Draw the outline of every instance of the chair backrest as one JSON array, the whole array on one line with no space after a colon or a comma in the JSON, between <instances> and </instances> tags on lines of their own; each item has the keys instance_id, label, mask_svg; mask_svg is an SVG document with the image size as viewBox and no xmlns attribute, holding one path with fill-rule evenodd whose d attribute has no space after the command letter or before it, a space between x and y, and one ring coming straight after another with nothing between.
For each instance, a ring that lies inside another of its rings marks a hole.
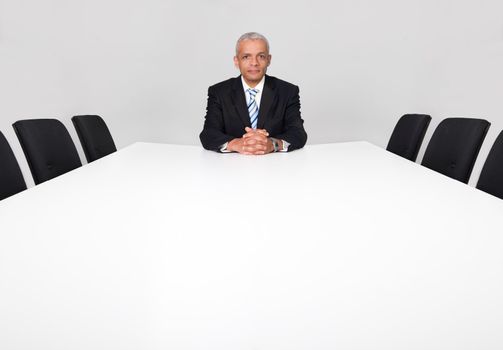
<instances>
[{"instance_id":1,"label":"chair backrest","mask_svg":"<svg viewBox=\"0 0 503 350\"><path fill-rule=\"evenodd\" d=\"M14 123L13 126L29 165L29 166L36 185L72 170L82 165L74 144L66 128L59 120L53 119L32 119L30 120L21 120Z\"/></svg>"},{"instance_id":2,"label":"chair backrest","mask_svg":"<svg viewBox=\"0 0 503 350\"><path fill-rule=\"evenodd\" d=\"M446 118L439 124L434 132L426 150L422 161L422 165L459 181L467 184L478 154L482 144L490 125L488 121L482 119L462 118Z\"/></svg>"},{"instance_id":3,"label":"chair backrest","mask_svg":"<svg viewBox=\"0 0 503 350\"><path fill-rule=\"evenodd\" d=\"M104 120L100 116L94 115L81 115L72 117L72 122L73 122L88 162L91 162L112 153L117 151L117 150L110 132Z\"/></svg>"},{"instance_id":4,"label":"chair backrest","mask_svg":"<svg viewBox=\"0 0 503 350\"><path fill-rule=\"evenodd\" d=\"M502 199L503 199L503 130L496 139L488 155L478 181L477 188Z\"/></svg>"},{"instance_id":5,"label":"chair backrest","mask_svg":"<svg viewBox=\"0 0 503 350\"><path fill-rule=\"evenodd\" d=\"M409 160L414 161L416 160L418 153L425 135L426 131L431 120L431 116L424 114L406 114L401 117L395 126L386 149L391 152Z\"/></svg>"},{"instance_id":6,"label":"chair backrest","mask_svg":"<svg viewBox=\"0 0 503 350\"><path fill-rule=\"evenodd\" d=\"M10 146L4 135L0 131L0 200L4 199L26 189L27 187L18 163Z\"/></svg>"}]
</instances>

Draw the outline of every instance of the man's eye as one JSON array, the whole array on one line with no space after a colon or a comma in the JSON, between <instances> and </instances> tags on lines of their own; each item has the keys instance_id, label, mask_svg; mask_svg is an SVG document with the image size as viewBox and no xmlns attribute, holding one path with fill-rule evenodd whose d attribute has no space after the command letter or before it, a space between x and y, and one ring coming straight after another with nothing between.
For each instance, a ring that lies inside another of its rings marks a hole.
<instances>
[{"instance_id":1,"label":"man's eye","mask_svg":"<svg viewBox=\"0 0 503 350\"><path fill-rule=\"evenodd\" d=\"M248 59L249 57L250 56L246 55L241 58L245 59Z\"/></svg>"},{"instance_id":2,"label":"man's eye","mask_svg":"<svg viewBox=\"0 0 503 350\"><path fill-rule=\"evenodd\" d=\"M261 55L259 56L261 59L265 59L265 55Z\"/></svg>"}]
</instances>

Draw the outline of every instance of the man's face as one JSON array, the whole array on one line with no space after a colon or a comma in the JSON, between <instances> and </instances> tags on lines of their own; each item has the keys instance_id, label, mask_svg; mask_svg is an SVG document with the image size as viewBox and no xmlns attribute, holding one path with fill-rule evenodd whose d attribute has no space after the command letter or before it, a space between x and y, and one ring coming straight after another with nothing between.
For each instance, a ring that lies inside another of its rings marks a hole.
<instances>
[{"instance_id":1,"label":"man's face","mask_svg":"<svg viewBox=\"0 0 503 350\"><path fill-rule=\"evenodd\" d=\"M255 87L261 80L266 73L268 67L271 61L271 56L268 51L266 43L262 40L257 39L255 40L245 40L240 42L237 55L234 58L235 65L240 71L247 84L251 87Z\"/></svg>"}]
</instances>

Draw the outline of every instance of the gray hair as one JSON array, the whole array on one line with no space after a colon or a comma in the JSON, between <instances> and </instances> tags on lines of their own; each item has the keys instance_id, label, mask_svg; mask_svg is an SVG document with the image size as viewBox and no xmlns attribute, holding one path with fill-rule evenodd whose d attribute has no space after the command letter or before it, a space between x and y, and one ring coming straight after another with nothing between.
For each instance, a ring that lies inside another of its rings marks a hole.
<instances>
[{"instance_id":1,"label":"gray hair","mask_svg":"<svg viewBox=\"0 0 503 350\"><path fill-rule=\"evenodd\" d=\"M236 56L238 53L239 46L242 41L249 40L261 40L265 42L266 44L267 50L269 53L269 43L265 36L259 33L255 32L248 32L244 34L237 40L236 47Z\"/></svg>"}]
</instances>

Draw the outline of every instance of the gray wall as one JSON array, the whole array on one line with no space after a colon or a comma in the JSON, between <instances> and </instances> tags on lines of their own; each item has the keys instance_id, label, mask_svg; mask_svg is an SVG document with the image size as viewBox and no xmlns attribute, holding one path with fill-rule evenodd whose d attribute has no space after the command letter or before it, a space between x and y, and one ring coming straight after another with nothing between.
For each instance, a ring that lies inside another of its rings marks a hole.
<instances>
[{"instance_id":1,"label":"gray wall","mask_svg":"<svg viewBox=\"0 0 503 350\"><path fill-rule=\"evenodd\" d=\"M11 125L17 119L57 116L68 127L83 155L69 118L76 114L101 114L107 122L119 148L137 141L189 144L197 144L205 110L207 86L238 74L232 63L235 40L245 31L258 31L269 37L273 57L270 74L297 84L301 90L302 111L311 144L365 139L384 148L398 116L408 112L430 113L434 118L424 143L440 120L447 116L483 117L493 122L470 182L475 182L488 150L497 134L503 127L503 0L466 1L430 0L416 1L382 0L322 1L308 0L238 2L233 0L202 1L120 0L63 1L0 0L0 127L16 152L29 185L34 184Z\"/></svg>"}]
</instances>

